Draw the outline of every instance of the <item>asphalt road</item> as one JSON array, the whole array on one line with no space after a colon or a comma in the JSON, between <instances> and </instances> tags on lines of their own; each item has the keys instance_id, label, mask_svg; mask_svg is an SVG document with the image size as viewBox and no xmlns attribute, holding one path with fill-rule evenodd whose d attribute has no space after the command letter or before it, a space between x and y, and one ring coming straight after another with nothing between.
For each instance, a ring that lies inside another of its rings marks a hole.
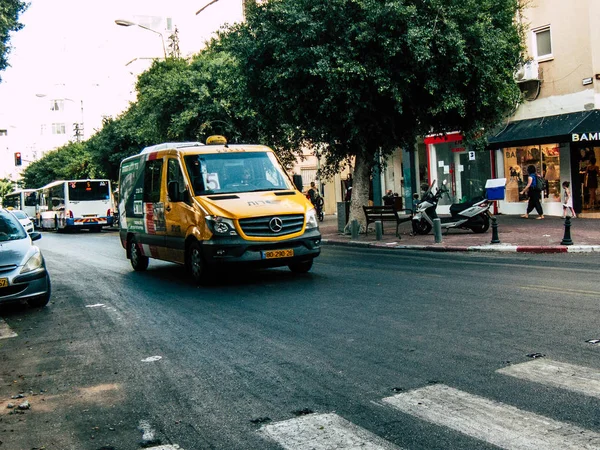
<instances>
[{"instance_id":1,"label":"asphalt road","mask_svg":"<svg viewBox=\"0 0 600 450\"><path fill-rule=\"evenodd\" d=\"M600 433L600 395L566 388L555 383L525 380L498 371L520 363L553 362L590 370L581 387L600 385L600 345L585 342L600 337L598 322L599 255L448 254L326 247L309 274L298 276L285 269L240 273L233 268L206 287L195 287L181 266L151 260L149 269L141 274L132 270L115 232L75 234L46 233L38 243L44 253L54 283L51 304L41 311L15 305L0 308L0 329L11 329L18 336L0 339L0 450L44 450L225 449L333 448L327 436L310 437L310 433L331 431L341 448L476 449L526 447L514 438L511 445L497 444L503 436L477 436L478 418L460 419L461 408L449 400L452 409L437 419L396 404L389 397L443 387L517 409L591 432L586 448L600 448L595 433ZM562 441L546 440L538 448L564 447ZM504 409L496 413L480 412L487 422L504 415ZM32 407L17 414L14 407L27 400ZM512 427L534 419L527 417L510 421ZM550 440L542 429L528 432ZM320 418L326 422L304 424L300 421ZM448 415L459 424L441 423ZM429 409L426 398L415 403Z\"/></svg>"}]
</instances>

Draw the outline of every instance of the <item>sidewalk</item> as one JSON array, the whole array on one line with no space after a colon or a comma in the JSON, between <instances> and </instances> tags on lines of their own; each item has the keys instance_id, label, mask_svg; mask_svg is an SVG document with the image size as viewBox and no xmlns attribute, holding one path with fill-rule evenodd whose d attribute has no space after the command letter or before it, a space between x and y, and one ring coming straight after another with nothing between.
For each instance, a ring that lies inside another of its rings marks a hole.
<instances>
[{"instance_id":1,"label":"sidewalk","mask_svg":"<svg viewBox=\"0 0 600 450\"><path fill-rule=\"evenodd\" d=\"M542 220L536 220L534 214L528 219L510 215L496 215L500 244L491 244L492 227L486 233L476 234L469 230L451 229L442 235L442 243L436 243L432 230L428 235L412 235L412 226L409 221L399 226L400 238L395 236L395 223L384 222L384 234L380 241L376 240L374 224L370 225L368 235L360 234L357 240L351 240L350 234L346 235L338 231L337 215L326 215L324 221L320 223L323 244L342 245L435 251L519 252L542 253L590 252L600 252L600 219L582 218L571 219L570 233L573 245L561 245L565 232L565 220L559 217L547 217Z\"/></svg>"}]
</instances>

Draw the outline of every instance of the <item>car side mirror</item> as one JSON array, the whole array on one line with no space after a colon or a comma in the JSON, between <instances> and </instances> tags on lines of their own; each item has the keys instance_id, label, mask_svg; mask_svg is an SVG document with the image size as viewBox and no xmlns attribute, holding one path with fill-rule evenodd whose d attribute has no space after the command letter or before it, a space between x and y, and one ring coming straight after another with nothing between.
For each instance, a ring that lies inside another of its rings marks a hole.
<instances>
[{"instance_id":1,"label":"car side mirror","mask_svg":"<svg viewBox=\"0 0 600 450\"><path fill-rule=\"evenodd\" d=\"M29 235L32 241L34 241L38 240L42 238L42 234L38 232L33 232L29 234Z\"/></svg>"}]
</instances>

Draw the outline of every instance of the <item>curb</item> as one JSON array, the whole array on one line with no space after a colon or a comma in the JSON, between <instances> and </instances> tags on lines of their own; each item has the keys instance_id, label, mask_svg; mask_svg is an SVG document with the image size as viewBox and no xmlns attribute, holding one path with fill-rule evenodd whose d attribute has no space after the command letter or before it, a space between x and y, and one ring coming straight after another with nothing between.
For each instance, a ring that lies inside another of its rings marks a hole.
<instances>
[{"instance_id":1,"label":"curb","mask_svg":"<svg viewBox=\"0 0 600 450\"><path fill-rule=\"evenodd\" d=\"M388 244L356 241L344 241L332 239L323 239L320 241L324 244L336 246L345 246L367 248L381 248L407 250L417 250L435 252L471 252L528 253L587 253L600 252L600 245L580 245L566 246L562 245L548 246L522 246L503 244L493 244L477 246L410 245L400 245L393 243Z\"/></svg>"}]
</instances>

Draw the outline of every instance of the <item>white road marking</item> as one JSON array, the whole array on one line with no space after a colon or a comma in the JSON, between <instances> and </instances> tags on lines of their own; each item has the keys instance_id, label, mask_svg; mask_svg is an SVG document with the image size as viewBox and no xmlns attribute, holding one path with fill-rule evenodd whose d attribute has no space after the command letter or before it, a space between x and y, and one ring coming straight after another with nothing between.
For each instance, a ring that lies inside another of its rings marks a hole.
<instances>
[{"instance_id":1,"label":"white road marking","mask_svg":"<svg viewBox=\"0 0 600 450\"><path fill-rule=\"evenodd\" d=\"M159 446L146 448L146 450L183 450L182 448L177 445L176 444L172 445L161 445Z\"/></svg>"},{"instance_id":2,"label":"white road marking","mask_svg":"<svg viewBox=\"0 0 600 450\"><path fill-rule=\"evenodd\" d=\"M163 358L160 356L153 356L140 360L143 362L153 362L161 360Z\"/></svg>"},{"instance_id":3,"label":"white road marking","mask_svg":"<svg viewBox=\"0 0 600 450\"><path fill-rule=\"evenodd\" d=\"M572 294L577 294L590 295L596 297L598 296L598 292L596 291L579 290L573 289L568 289L559 287L539 286L531 285L522 286L523 289L527 289L539 291L547 291L563 293Z\"/></svg>"},{"instance_id":4,"label":"white road marking","mask_svg":"<svg viewBox=\"0 0 600 450\"><path fill-rule=\"evenodd\" d=\"M398 450L398 447L362 428L353 424L333 413L327 414L311 414L261 427L258 432L275 441L285 449L298 450L360 449L367 450Z\"/></svg>"},{"instance_id":5,"label":"white road marking","mask_svg":"<svg viewBox=\"0 0 600 450\"><path fill-rule=\"evenodd\" d=\"M541 358L531 361L505 367L496 371L501 374L507 375L529 381L540 383L593 397L600 398L600 370Z\"/></svg>"},{"instance_id":6,"label":"white road marking","mask_svg":"<svg viewBox=\"0 0 600 450\"><path fill-rule=\"evenodd\" d=\"M600 449L600 434L529 412L520 410L515 407L468 393L440 384L436 384L383 399L387 403L401 411L438 425L447 427L505 449L537 449L541 450L554 449Z\"/></svg>"},{"instance_id":7,"label":"white road marking","mask_svg":"<svg viewBox=\"0 0 600 450\"><path fill-rule=\"evenodd\" d=\"M2 318L1 317L0 320L0 339L11 338L19 336L6 324Z\"/></svg>"},{"instance_id":8,"label":"white road marking","mask_svg":"<svg viewBox=\"0 0 600 450\"><path fill-rule=\"evenodd\" d=\"M142 420L141 420L138 426L138 428L142 433L142 440L145 441L150 441L154 440L155 436L155 432L151 427L150 423L148 421Z\"/></svg>"},{"instance_id":9,"label":"white road marking","mask_svg":"<svg viewBox=\"0 0 600 450\"><path fill-rule=\"evenodd\" d=\"M103 307L106 305L102 304L94 304L92 305L86 305L86 308L90 308Z\"/></svg>"}]
</instances>

